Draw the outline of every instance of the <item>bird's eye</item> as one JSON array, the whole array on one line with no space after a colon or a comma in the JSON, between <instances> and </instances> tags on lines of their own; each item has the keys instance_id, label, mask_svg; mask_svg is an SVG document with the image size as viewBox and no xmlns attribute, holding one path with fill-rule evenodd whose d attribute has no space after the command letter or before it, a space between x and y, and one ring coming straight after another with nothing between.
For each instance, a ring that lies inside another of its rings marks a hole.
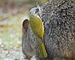
<instances>
[{"instance_id":1,"label":"bird's eye","mask_svg":"<svg viewBox=\"0 0 75 60\"><path fill-rule=\"evenodd\" d=\"M39 11L39 9L36 9L35 13L38 13Z\"/></svg>"}]
</instances>

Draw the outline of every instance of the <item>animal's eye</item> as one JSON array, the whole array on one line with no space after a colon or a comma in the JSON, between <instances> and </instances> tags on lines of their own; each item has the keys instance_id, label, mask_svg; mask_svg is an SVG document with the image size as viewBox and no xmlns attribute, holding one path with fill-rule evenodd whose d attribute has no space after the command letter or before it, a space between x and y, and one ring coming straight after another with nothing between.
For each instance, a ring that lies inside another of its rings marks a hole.
<instances>
[{"instance_id":1,"label":"animal's eye","mask_svg":"<svg viewBox=\"0 0 75 60\"><path fill-rule=\"evenodd\" d=\"M39 9L36 9L35 13L39 12Z\"/></svg>"}]
</instances>

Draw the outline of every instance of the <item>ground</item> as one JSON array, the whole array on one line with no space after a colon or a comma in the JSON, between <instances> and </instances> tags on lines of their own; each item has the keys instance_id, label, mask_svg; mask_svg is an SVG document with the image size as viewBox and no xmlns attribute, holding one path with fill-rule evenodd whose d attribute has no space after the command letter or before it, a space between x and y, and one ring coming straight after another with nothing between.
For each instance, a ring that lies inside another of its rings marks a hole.
<instances>
[{"instance_id":1,"label":"ground","mask_svg":"<svg viewBox=\"0 0 75 60\"><path fill-rule=\"evenodd\" d=\"M0 9L0 60L23 60L24 58L24 56L22 52L22 37L21 39L22 35L22 22L26 17L25 13L27 13L25 9L26 8L23 8L19 10L17 9L15 9L11 10L13 9L8 9L7 13L6 11L5 13L4 11Z\"/></svg>"}]
</instances>

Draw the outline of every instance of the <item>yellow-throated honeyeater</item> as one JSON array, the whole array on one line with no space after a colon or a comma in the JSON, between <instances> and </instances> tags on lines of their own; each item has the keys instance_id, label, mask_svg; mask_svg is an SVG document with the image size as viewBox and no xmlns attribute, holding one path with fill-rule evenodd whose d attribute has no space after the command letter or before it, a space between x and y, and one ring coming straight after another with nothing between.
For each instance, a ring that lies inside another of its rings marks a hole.
<instances>
[{"instance_id":1,"label":"yellow-throated honeyeater","mask_svg":"<svg viewBox=\"0 0 75 60\"><path fill-rule=\"evenodd\" d=\"M46 58L47 56L46 48L45 47L43 37L44 33L44 29L43 24L41 19L38 15L39 9L35 8L34 8L30 10L30 16L29 14L30 22L29 20L30 26L34 34L37 39L38 46L39 52L40 59L41 58Z\"/></svg>"}]
</instances>

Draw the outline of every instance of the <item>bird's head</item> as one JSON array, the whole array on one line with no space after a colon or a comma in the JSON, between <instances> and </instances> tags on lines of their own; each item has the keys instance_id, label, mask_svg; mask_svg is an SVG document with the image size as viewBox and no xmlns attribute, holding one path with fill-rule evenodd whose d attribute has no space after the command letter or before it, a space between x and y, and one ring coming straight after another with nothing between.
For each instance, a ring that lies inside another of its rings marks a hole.
<instances>
[{"instance_id":1,"label":"bird's head","mask_svg":"<svg viewBox=\"0 0 75 60\"><path fill-rule=\"evenodd\" d=\"M33 8L30 10L30 14L34 16L37 15L37 17L39 13L39 9L37 8Z\"/></svg>"},{"instance_id":2,"label":"bird's head","mask_svg":"<svg viewBox=\"0 0 75 60\"><path fill-rule=\"evenodd\" d=\"M39 5L36 7L31 9L30 12L31 15L38 17L40 16L41 9Z\"/></svg>"}]
</instances>

